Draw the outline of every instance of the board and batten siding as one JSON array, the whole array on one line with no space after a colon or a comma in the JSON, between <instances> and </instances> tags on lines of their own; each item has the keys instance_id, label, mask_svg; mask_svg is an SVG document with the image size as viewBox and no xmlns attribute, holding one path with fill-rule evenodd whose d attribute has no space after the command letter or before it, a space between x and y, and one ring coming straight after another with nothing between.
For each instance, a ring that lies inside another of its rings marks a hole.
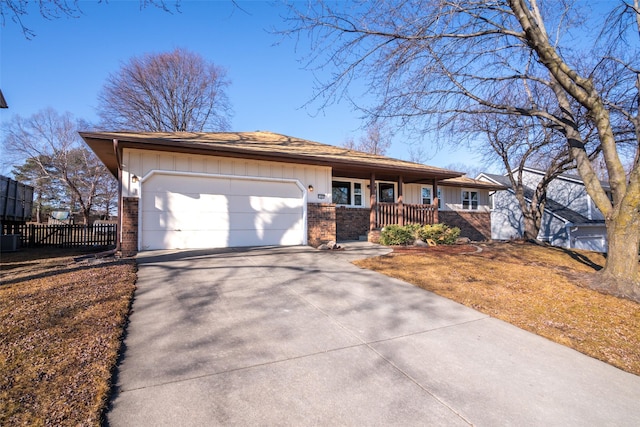
<instances>
[{"instance_id":1,"label":"board and batten siding","mask_svg":"<svg viewBox=\"0 0 640 427\"><path fill-rule=\"evenodd\" d=\"M471 191L477 191L479 200L477 212L489 212L490 208L489 191L484 189L464 189L456 187L439 186L442 200L440 200L440 210L453 210L458 211L462 210L462 191L466 190ZM432 185L416 184L405 184L403 195L403 202L407 204L422 204L421 192L422 187L432 188ZM432 189L432 198L434 196Z\"/></svg>"},{"instance_id":2,"label":"board and batten siding","mask_svg":"<svg viewBox=\"0 0 640 427\"><path fill-rule=\"evenodd\" d=\"M142 178L154 170L161 171L203 173L207 174L250 177L296 179L307 189L310 184L315 189L307 194L307 203L325 203L331 200L331 167L276 162L191 154L187 154L131 149L125 148L123 154L123 197L139 197L139 183L132 182L132 176ZM318 194L325 194L325 199L319 199Z\"/></svg>"}]
</instances>

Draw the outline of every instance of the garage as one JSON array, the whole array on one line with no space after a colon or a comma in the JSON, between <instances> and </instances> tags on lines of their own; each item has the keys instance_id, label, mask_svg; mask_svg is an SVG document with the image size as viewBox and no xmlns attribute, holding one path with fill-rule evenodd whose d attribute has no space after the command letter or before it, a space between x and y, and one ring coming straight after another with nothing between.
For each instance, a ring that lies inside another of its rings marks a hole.
<instances>
[{"instance_id":1,"label":"garage","mask_svg":"<svg viewBox=\"0 0 640 427\"><path fill-rule=\"evenodd\" d=\"M141 203L139 212L140 250L173 249L187 249L306 244L306 193L303 186L296 180L164 171L152 171L141 180Z\"/></svg>"}]
</instances>

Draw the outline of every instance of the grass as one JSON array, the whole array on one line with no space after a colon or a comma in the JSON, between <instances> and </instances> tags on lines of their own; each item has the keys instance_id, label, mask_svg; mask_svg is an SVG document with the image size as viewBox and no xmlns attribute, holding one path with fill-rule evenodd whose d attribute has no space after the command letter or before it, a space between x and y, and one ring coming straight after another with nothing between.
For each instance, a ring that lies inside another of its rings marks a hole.
<instances>
[{"instance_id":1,"label":"grass","mask_svg":"<svg viewBox=\"0 0 640 427\"><path fill-rule=\"evenodd\" d=\"M135 264L131 261L74 261L73 256L82 253L56 250L31 250L1 255L0 310L0 425L99 425L109 397L111 373L117 361L120 343L135 285ZM358 261L357 265L399 278L602 360L629 372L640 375L640 304L600 293L582 286L587 277L604 264L601 254L565 250L525 244L483 244L481 253L471 246L434 247L418 251L398 250L391 255Z\"/></svg>"},{"instance_id":2,"label":"grass","mask_svg":"<svg viewBox=\"0 0 640 427\"><path fill-rule=\"evenodd\" d=\"M117 361L121 338L135 285L135 264L131 261L85 259L81 261L73 261L80 252L57 249L27 249L14 253L2 253L0 263L1 276L0 287L0 425L100 425L102 413L108 402L112 369Z\"/></svg>"},{"instance_id":3,"label":"grass","mask_svg":"<svg viewBox=\"0 0 640 427\"><path fill-rule=\"evenodd\" d=\"M482 245L480 253L472 246L435 247L417 251L400 249L389 255L355 262L355 264L405 281L463 304L601 360L628 372L640 375L640 303L600 293L584 286L587 280L592 280L593 273L604 265L604 258L601 254L584 251L571 251L522 243L494 243Z\"/></svg>"}]
</instances>

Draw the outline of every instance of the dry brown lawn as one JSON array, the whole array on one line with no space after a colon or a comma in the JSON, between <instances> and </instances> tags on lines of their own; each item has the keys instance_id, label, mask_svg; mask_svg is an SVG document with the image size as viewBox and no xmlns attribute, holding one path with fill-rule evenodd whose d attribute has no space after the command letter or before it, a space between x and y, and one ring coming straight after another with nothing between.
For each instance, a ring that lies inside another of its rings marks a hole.
<instances>
[{"instance_id":1,"label":"dry brown lawn","mask_svg":"<svg viewBox=\"0 0 640 427\"><path fill-rule=\"evenodd\" d=\"M640 303L603 294L583 286L604 263L602 254L584 251L571 251L522 243L493 243L477 246L442 246L420 250L399 249L390 255L358 261L355 264L405 281L453 300L606 362L628 372L640 375Z\"/></svg>"},{"instance_id":2,"label":"dry brown lawn","mask_svg":"<svg viewBox=\"0 0 640 427\"><path fill-rule=\"evenodd\" d=\"M122 335L135 285L135 264L131 261L121 261L110 259L73 261L79 253L59 249L25 250L0 254L0 425L98 425L109 395L111 374L117 360Z\"/></svg>"}]
</instances>

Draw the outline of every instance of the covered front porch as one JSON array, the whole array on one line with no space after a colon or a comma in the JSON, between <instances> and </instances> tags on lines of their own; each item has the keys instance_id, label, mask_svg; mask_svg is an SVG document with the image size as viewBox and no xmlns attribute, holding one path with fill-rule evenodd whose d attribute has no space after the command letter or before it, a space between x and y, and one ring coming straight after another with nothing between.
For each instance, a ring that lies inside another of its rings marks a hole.
<instances>
[{"instance_id":1,"label":"covered front porch","mask_svg":"<svg viewBox=\"0 0 640 427\"><path fill-rule=\"evenodd\" d=\"M375 235L382 228L391 225L402 225L414 224L425 225L438 223L438 210L439 180L449 178L453 173L441 170L433 174L399 175L384 173L373 173L369 171L366 179L360 171L333 170L332 180L332 200L336 207L336 240L347 240L362 239L371 234Z\"/></svg>"}]
</instances>

